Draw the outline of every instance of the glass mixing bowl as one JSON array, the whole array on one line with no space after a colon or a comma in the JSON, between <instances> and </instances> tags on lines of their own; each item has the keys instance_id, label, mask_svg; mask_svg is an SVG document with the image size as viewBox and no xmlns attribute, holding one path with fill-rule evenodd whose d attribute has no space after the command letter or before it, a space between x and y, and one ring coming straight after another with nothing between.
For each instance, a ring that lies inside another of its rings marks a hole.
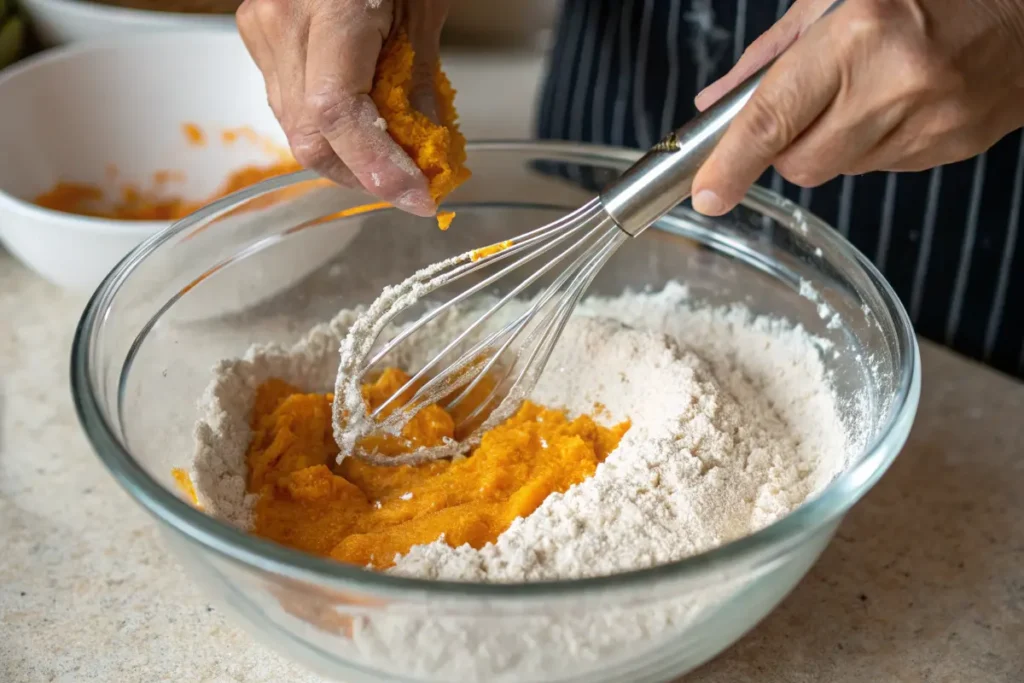
<instances>
[{"instance_id":1,"label":"glass mixing bowl","mask_svg":"<svg viewBox=\"0 0 1024 683\"><path fill-rule=\"evenodd\" d=\"M666 681L694 668L727 647L772 610L814 563L850 507L879 479L905 442L918 404L921 366L911 323L892 290L868 261L826 224L766 190L753 188L740 208L721 219L704 219L682 206L618 252L595 280L590 292L609 295L682 280L696 301L714 305L740 301L755 312L780 316L831 342L840 353L823 355L841 405L867 407L866 446L827 487L792 514L752 535L673 564L601 578L512 585L436 582L389 576L315 557L248 535L189 506L173 482L171 468L186 466L192 456L196 406L218 359L242 356L252 343L290 344L338 310L370 302L382 289L428 263L524 232L586 202L597 188L639 156L637 151L570 144L482 143L472 145L468 161L475 174L447 203L459 213L452 230L442 235L426 221L385 208L346 212L366 202L365 195L326 184L305 172L278 178L226 198L156 235L127 256L101 284L81 318L72 353L72 386L81 422L101 459L130 494L157 518L166 538L193 576L258 638L310 667L340 681Z\"/></svg>"}]
</instances>

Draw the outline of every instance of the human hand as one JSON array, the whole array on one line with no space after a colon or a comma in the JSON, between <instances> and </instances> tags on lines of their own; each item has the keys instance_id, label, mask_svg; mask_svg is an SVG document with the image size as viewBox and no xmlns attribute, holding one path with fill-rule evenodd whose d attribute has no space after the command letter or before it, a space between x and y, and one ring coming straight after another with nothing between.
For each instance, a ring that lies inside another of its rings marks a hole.
<instances>
[{"instance_id":1,"label":"human hand","mask_svg":"<svg viewBox=\"0 0 1024 683\"><path fill-rule=\"evenodd\" d=\"M805 187L818 186L841 174L851 175L880 170L916 171L966 159L984 151L1024 123L1024 4L1015 0L849 0L822 18L833 0L797 0L783 18L749 47L732 71L697 95L696 104L702 111L773 58L781 54L695 178L693 185L693 208L708 215L721 215L737 204L751 184L771 165L790 182Z\"/></svg>"},{"instance_id":2,"label":"human hand","mask_svg":"<svg viewBox=\"0 0 1024 683\"><path fill-rule=\"evenodd\" d=\"M370 96L377 60L385 39L400 25L406 29L415 54L410 100L415 108L433 121L437 121L434 71L439 55L440 32L448 10L449 0L245 0L235 15L243 41L264 78L269 104L286 134L293 154L299 163L342 185L362 188L397 207L421 216L434 216L437 207L428 190L427 179L388 133Z\"/></svg>"}]
</instances>

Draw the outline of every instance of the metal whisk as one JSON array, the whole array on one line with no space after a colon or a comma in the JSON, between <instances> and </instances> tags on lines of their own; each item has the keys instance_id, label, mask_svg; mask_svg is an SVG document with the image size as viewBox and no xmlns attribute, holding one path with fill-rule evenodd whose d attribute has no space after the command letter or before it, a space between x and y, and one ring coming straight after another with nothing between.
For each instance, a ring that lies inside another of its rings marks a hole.
<instances>
[{"instance_id":1,"label":"metal whisk","mask_svg":"<svg viewBox=\"0 0 1024 683\"><path fill-rule=\"evenodd\" d=\"M353 452L370 461L392 464L417 462L451 455L475 443L475 436L510 416L535 385L569 317L600 269L627 239L635 237L690 195L693 178L738 112L744 107L767 70L767 65L709 109L658 143L594 200L562 218L495 247L493 253L477 259L474 251L422 270L401 285L386 289L368 311L365 324L355 324L343 343L334 407L335 435L343 453ZM360 385L414 334L516 271L525 276L419 368L407 383L371 411L364 409ZM372 431L397 435L420 409L437 402L456 417L457 442L387 458L358 448L359 439ZM437 289L467 277L494 271L404 328L376 350L376 340L399 313ZM545 275L554 279L526 304L508 306Z\"/></svg>"}]
</instances>

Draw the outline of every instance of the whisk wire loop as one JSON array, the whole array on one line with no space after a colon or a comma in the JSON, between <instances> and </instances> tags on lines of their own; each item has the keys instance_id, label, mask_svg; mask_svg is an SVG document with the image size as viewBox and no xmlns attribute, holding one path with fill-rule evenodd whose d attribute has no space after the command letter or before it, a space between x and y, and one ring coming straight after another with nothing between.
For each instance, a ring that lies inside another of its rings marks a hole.
<instances>
[{"instance_id":1,"label":"whisk wire loop","mask_svg":"<svg viewBox=\"0 0 1024 683\"><path fill-rule=\"evenodd\" d=\"M377 419L401 397L429 377L400 410L393 412L380 426L385 431L393 430L427 404L433 403L459 389L474 378L465 379L466 370L486 347L508 332L509 326L502 327L464 353L444 371L431 377L430 372L509 302L592 239L595 227L607 224L608 220L598 211L586 211L578 226L566 229L545 243L535 242L536 250L527 253L506 267L427 313L386 344L364 368L365 373L410 336L423 328L428 322L517 269L582 231L583 235L567 248L561 251L520 282L497 302L483 313L428 361L397 391L371 413L372 418ZM561 273L530 310L535 311L556 293L583 260L585 253ZM520 316L524 326L533 315L529 312ZM504 253L499 252L476 262L481 264ZM452 277L443 284L452 282Z\"/></svg>"}]
</instances>

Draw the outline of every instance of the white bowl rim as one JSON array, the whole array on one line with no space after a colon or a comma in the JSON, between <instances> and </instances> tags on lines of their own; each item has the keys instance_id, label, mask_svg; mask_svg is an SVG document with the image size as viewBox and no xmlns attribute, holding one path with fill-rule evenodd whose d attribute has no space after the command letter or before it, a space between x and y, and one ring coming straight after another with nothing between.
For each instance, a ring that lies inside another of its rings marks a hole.
<instances>
[{"instance_id":1,"label":"white bowl rim","mask_svg":"<svg viewBox=\"0 0 1024 683\"><path fill-rule=\"evenodd\" d=\"M849 466L814 496L782 518L750 534L698 554L665 564L604 576L511 583L475 583L406 577L367 570L299 551L247 533L197 510L154 479L134 458L108 422L92 388L90 352L94 335L112 298L137 262L196 223L250 198L319 176L309 170L275 177L217 201L146 240L122 260L105 278L86 306L75 333L71 354L71 381L73 398L80 423L96 453L121 486L159 521L223 559L269 573L318 585L398 599L424 598L513 600L517 601L575 599L583 593L607 593L653 586L663 580L703 583L711 575L717 580L737 579L781 559L817 532L840 519L879 480L904 446L917 411L921 388L921 363L918 343L909 317L898 296L871 261L824 221L807 211L801 211L801 231L813 235L832 248L845 252L876 286L886 312L892 317L898 344L907 353L900 370L899 384L884 425ZM635 162L643 150L560 141L493 140L470 143L469 151L521 151L572 155L581 160ZM741 203L796 207L772 191L754 185Z\"/></svg>"},{"instance_id":2,"label":"white bowl rim","mask_svg":"<svg viewBox=\"0 0 1024 683\"><path fill-rule=\"evenodd\" d=\"M80 16L99 15L115 17L133 23L152 23L158 17L173 19L175 23L214 24L225 25L229 22L234 23L233 15L202 13L168 12L156 10L149 10L108 5L90 0L30 0L33 4L52 7L60 11Z\"/></svg>"},{"instance_id":3,"label":"white bowl rim","mask_svg":"<svg viewBox=\"0 0 1024 683\"><path fill-rule=\"evenodd\" d=\"M172 43L188 41L191 46L197 40L208 40L212 42L241 40L236 33L208 27L194 27L137 35L115 35L67 44L45 50L20 61L8 68L0 71L0 94L8 82L54 63L72 59L79 55L118 47L139 45L151 46L161 43ZM171 225L175 220L128 220L88 216L60 211L39 206L28 200L13 195L0 186L0 207L5 207L15 214L68 227L77 227L94 229L105 228L107 232L121 234L148 234ZM64 0L48 0L76 6L81 3ZM0 96L0 117L3 116L3 98Z\"/></svg>"}]
</instances>

